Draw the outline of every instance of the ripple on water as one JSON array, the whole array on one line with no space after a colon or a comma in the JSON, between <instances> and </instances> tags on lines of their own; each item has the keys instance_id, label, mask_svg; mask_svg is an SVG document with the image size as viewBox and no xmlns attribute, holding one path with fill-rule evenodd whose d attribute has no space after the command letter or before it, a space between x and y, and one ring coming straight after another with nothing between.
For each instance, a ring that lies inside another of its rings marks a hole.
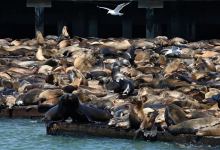
<instances>
[{"instance_id":1,"label":"ripple on water","mask_svg":"<svg viewBox=\"0 0 220 150\"><path fill-rule=\"evenodd\" d=\"M153 142L137 141L122 139L103 138L87 137L89 136L74 137L54 136L46 135L45 126L41 123L36 120L20 119L0 119L0 149L5 150L3 149L12 150L67 150L65 149L72 150L70 149L79 150L86 150L90 149L105 150L125 150L129 149L136 150L169 150L186 149L197 150L195 149L205 150L209 149L212 150L216 149L220 150L220 147L210 147L205 145L201 146L187 145L171 143L157 142Z\"/></svg>"}]
</instances>

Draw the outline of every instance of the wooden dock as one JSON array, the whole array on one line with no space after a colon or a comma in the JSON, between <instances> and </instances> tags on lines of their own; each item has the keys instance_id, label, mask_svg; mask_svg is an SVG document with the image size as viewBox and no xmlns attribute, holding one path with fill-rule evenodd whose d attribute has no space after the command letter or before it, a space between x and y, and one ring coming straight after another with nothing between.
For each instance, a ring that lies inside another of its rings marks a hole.
<instances>
[{"instance_id":1,"label":"wooden dock","mask_svg":"<svg viewBox=\"0 0 220 150\"><path fill-rule=\"evenodd\" d=\"M33 106L32 108L28 108L25 106L16 106L18 107L14 107L11 109L4 109L0 110L0 117L13 118L31 118L29 119L38 118L42 118L44 114L43 113L39 113L37 107Z\"/></svg>"},{"instance_id":2,"label":"wooden dock","mask_svg":"<svg viewBox=\"0 0 220 150\"><path fill-rule=\"evenodd\" d=\"M129 130L114 128L109 127L106 125L86 124L75 124L63 122L51 122L46 124L47 135L53 135L72 136L76 136L84 134L84 135L97 136L114 138L118 138L133 139L135 134L134 135L134 130ZM174 136L167 132L158 132L157 136L155 138L151 139L146 139L143 135L139 135L138 134L137 139L142 140L150 140L168 142L173 142L185 144L188 144L203 145L201 144L215 146L220 145L220 137L202 136L204 137L193 135L182 135Z\"/></svg>"}]
</instances>

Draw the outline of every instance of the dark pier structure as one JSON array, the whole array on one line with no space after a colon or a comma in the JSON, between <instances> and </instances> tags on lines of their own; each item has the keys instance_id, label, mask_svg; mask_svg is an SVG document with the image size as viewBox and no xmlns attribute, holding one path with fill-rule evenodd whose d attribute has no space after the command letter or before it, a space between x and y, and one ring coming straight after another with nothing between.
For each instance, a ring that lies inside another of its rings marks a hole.
<instances>
[{"instance_id":1,"label":"dark pier structure","mask_svg":"<svg viewBox=\"0 0 220 150\"><path fill-rule=\"evenodd\" d=\"M68 27L68 30L72 36L92 37L99 37L103 38L112 37L121 37L132 38L145 37L149 38L164 34L170 38L178 36L191 40L196 40L216 38L220 38L220 32L219 28L220 22L220 11L219 13L220 4L220 0L131 0L131 4L127 6L122 10L124 14L123 17L107 15L107 11L96 7L97 5L111 8L115 8L119 4L123 2L128 2L129 0L15 0L0 1L0 38L10 37L17 38L34 37L36 29L42 31L45 35L52 34L59 34L64 24Z\"/></svg>"},{"instance_id":2,"label":"dark pier structure","mask_svg":"<svg viewBox=\"0 0 220 150\"><path fill-rule=\"evenodd\" d=\"M95 136L105 137L116 138L130 139L134 139L135 134L135 130L128 130L116 128L109 127L105 125L87 124L66 123L64 122L52 122L46 124L46 131L48 135L69 136L74 136L72 137L84 135ZM219 145L220 139L220 137L216 136L201 136L182 134L175 136L165 131L164 132L160 131L162 132L158 132L156 137L151 138L147 138L142 135L144 134L139 134L136 138L140 140L160 141L167 142L172 142L186 144L186 143L190 144L201 145L207 145L214 146Z\"/></svg>"}]
</instances>

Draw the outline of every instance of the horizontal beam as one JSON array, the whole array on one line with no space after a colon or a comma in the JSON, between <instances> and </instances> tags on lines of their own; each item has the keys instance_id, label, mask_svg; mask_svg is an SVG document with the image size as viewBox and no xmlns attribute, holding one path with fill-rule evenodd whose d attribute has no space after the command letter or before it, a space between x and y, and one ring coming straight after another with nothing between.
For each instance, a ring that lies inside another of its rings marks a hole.
<instances>
[{"instance_id":1,"label":"horizontal beam","mask_svg":"<svg viewBox=\"0 0 220 150\"><path fill-rule=\"evenodd\" d=\"M209 2L214 1L220 1L218 0L144 0L142 1L150 2L154 1L155 2L164 1L162 2L169 1L207 1L207 2L211 1ZM114 2L117 0L51 0L54 1L76 1L80 2L80 1L84 2L89 1L95 1L93 2L97 1L95 2L102 1L110 2ZM118 0L122 2L125 1L141 1L139 0Z\"/></svg>"},{"instance_id":2,"label":"horizontal beam","mask_svg":"<svg viewBox=\"0 0 220 150\"><path fill-rule=\"evenodd\" d=\"M138 0L138 8L163 8L163 0Z\"/></svg>"},{"instance_id":3,"label":"horizontal beam","mask_svg":"<svg viewBox=\"0 0 220 150\"><path fill-rule=\"evenodd\" d=\"M51 7L52 6L51 1L52 0L27 0L26 6L29 7Z\"/></svg>"}]
</instances>

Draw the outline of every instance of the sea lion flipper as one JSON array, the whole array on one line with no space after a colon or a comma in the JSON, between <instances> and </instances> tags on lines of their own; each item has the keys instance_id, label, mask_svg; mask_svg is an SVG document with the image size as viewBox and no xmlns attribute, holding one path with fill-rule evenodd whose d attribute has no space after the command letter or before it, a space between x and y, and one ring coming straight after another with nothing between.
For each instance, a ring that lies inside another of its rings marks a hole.
<instances>
[{"instance_id":1,"label":"sea lion flipper","mask_svg":"<svg viewBox=\"0 0 220 150\"><path fill-rule=\"evenodd\" d=\"M151 129L150 131L144 131L144 137L152 141L153 140L155 140L157 136L157 127L154 125Z\"/></svg>"},{"instance_id":2,"label":"sea lion flipper","mask_svg":"<svg viewBox=\"0 0 220 150\"><path fill-rule=\"evenodd\" d=\"M137 137L141 130L142 131L144 130L140 128L136 130L134 134L133 140L136 140Z\"/></svg>"}]
</instances>

